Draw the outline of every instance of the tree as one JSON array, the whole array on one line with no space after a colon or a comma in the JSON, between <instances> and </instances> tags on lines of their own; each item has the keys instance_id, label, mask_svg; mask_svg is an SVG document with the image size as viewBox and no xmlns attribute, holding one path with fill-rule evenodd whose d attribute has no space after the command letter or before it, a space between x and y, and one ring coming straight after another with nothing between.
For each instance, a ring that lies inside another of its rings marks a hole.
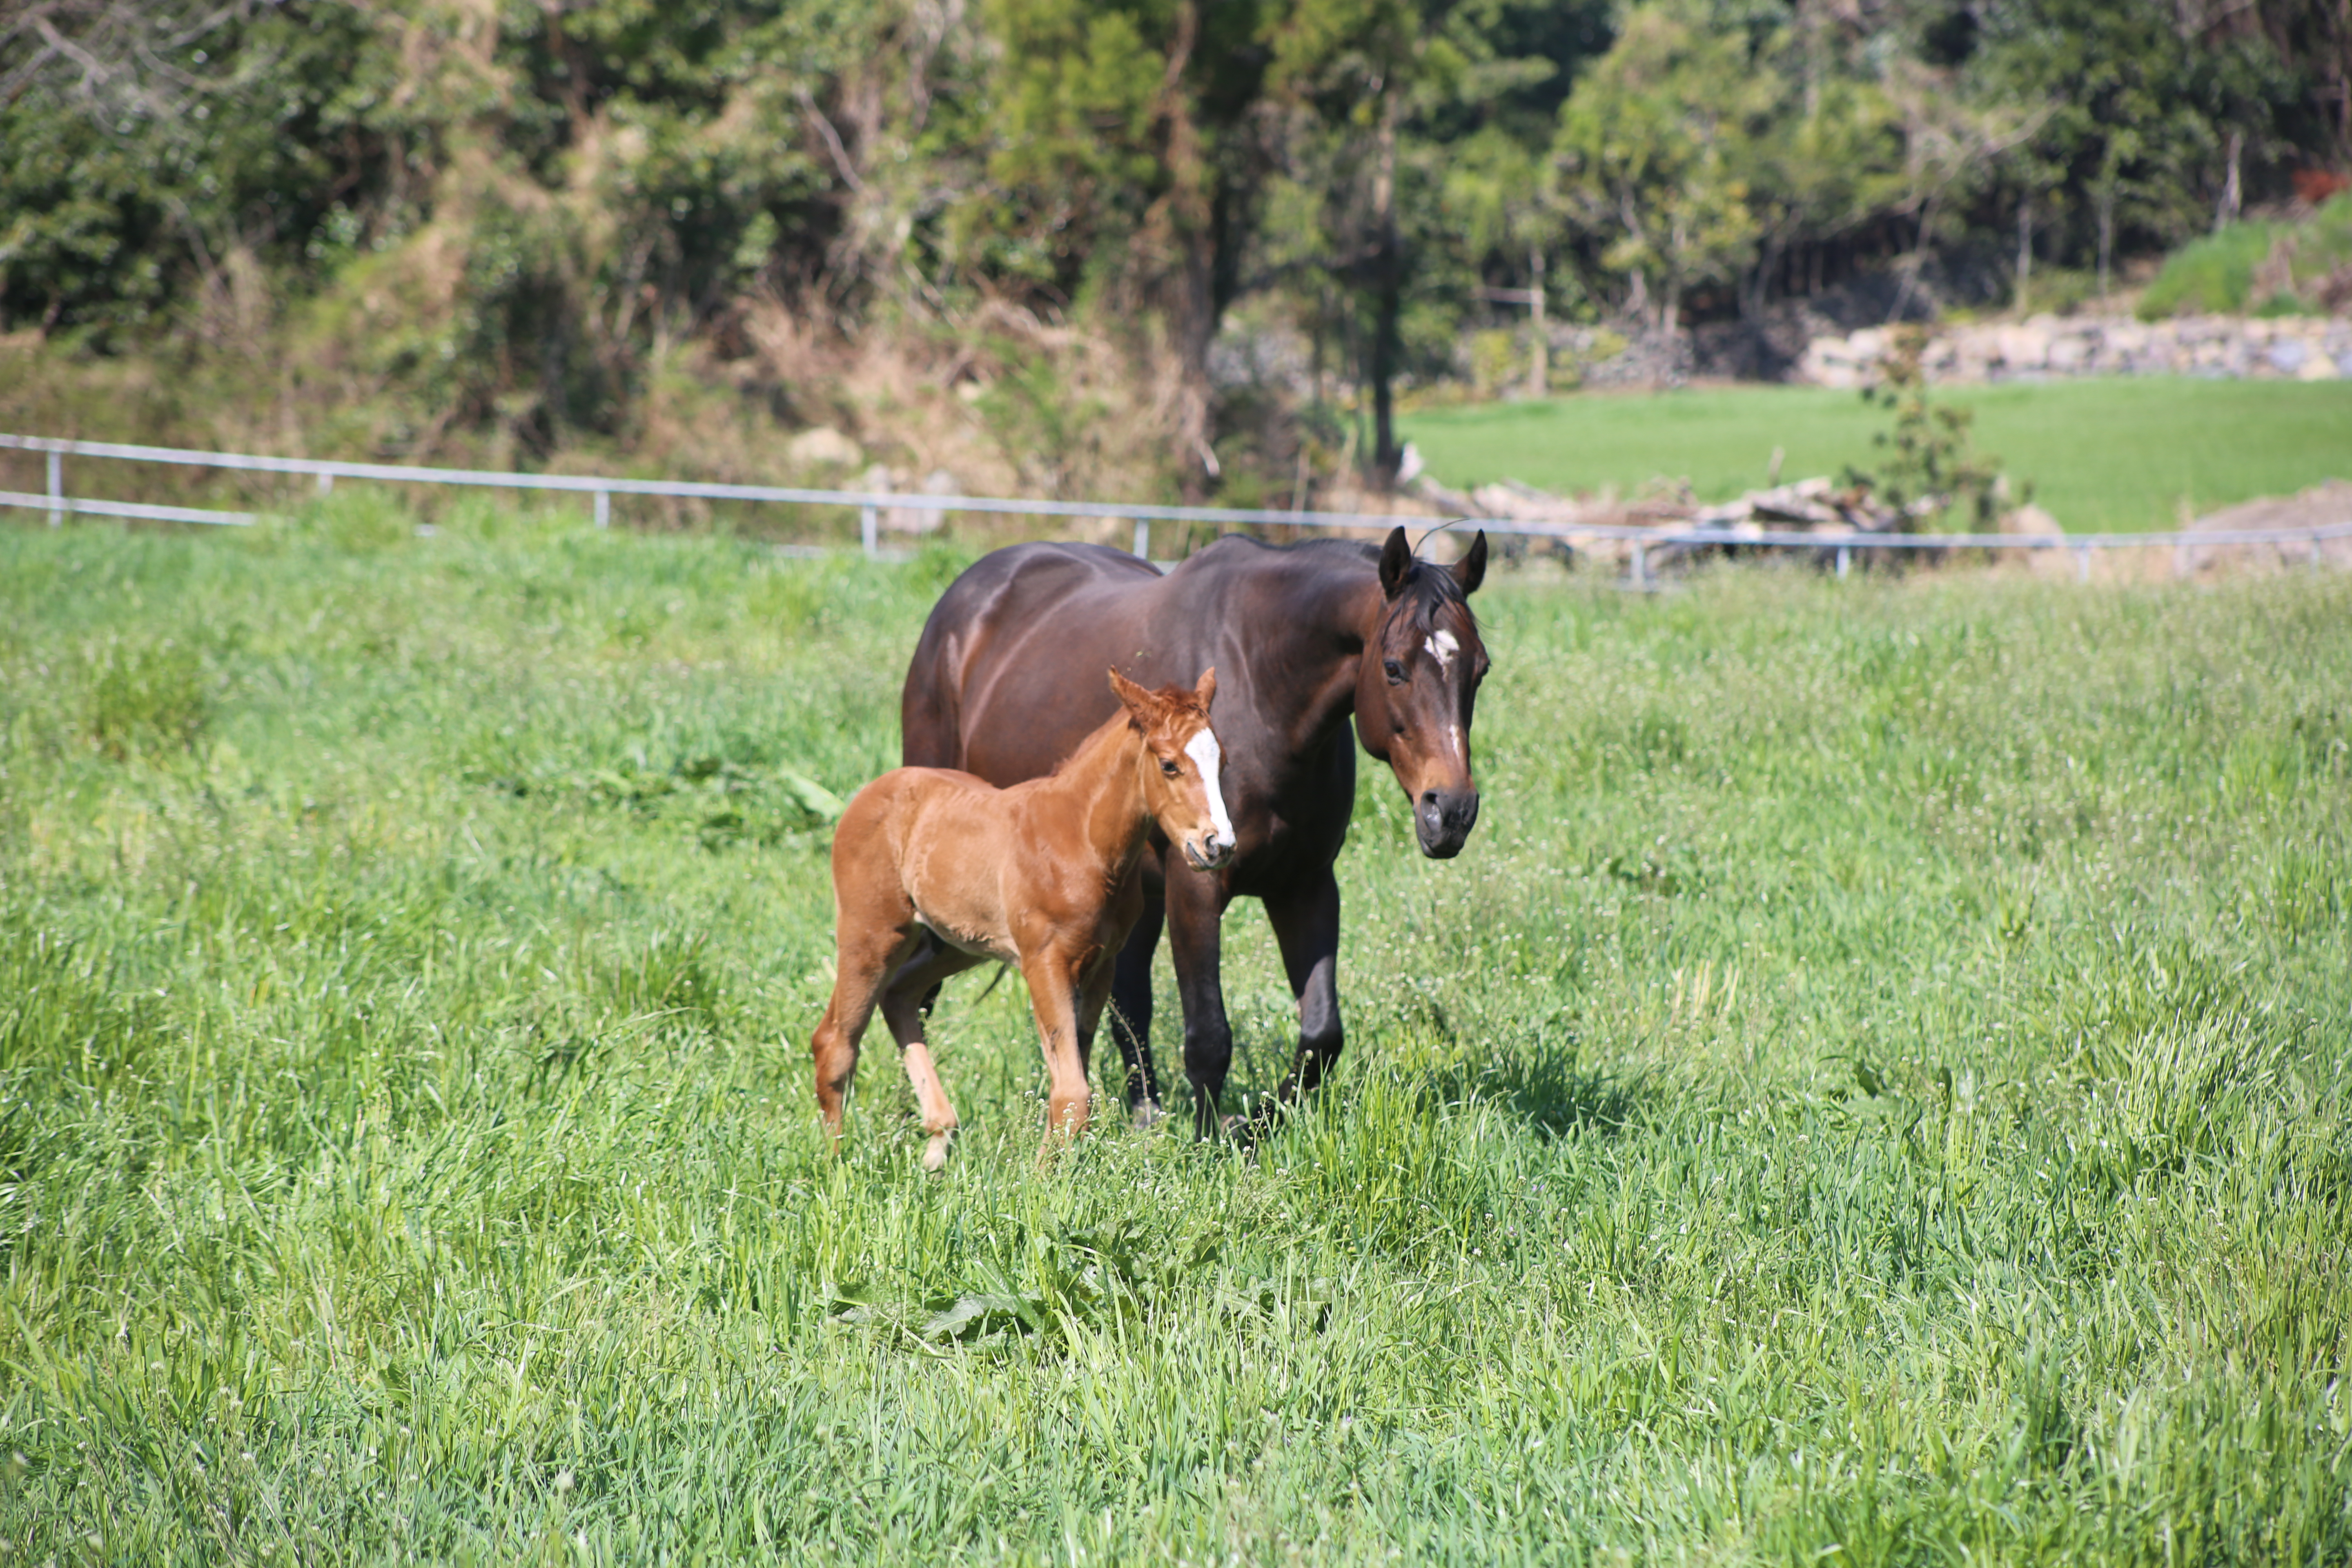
<instances>
[{"instance_id":1,"label":"tree","mask_svg":"<svg viewBox=\"0 0 2352 1568\"><path fill-rule=\"evenodd\" d=\"M1577 88L1562 110L1556 151L1564 167L1568 199L1580 228L1596 238L1603 268L1628 280L1623 307L1670 334L1678 329L1684 298L1693 286L1732 279L1750 258L1761 228L1749 204L1758 129L1770 119L1776 95L1769 79L1750 70L1740 39L1706 26L1699 7L1675 0L1651 0L1628 14L1615 45Z\"/></svg>"}]
</instances>

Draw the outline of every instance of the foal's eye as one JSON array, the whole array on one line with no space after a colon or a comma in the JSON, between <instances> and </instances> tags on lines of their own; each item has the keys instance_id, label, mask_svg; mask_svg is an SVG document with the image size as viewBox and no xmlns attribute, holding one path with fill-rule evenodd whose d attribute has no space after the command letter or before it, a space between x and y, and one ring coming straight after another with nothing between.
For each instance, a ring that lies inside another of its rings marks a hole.
<instances>
[{"instance_id":1,"label":"foal's eye","mask_svg":"<svg viewBox=\"0 0 2352 1568\"><path fill-rule=\"evenodd\" d=\"M1393 658L1384 661L1384 672L1390 684L1401 685L1406 682L1406 673L1401 662Z\"/></svg>"},{"instance_id":2,"label":"foal's eye","mask_svg":"<svg viewBox=\"0 0 2352 1568\"><path fill-rule=\"evenodd\" d=\"M1176 777L1180 771L1178 764L1172 761L1161 760L1160 765L1163 773L1170 777Z\"/></svg>"}]
</instances>

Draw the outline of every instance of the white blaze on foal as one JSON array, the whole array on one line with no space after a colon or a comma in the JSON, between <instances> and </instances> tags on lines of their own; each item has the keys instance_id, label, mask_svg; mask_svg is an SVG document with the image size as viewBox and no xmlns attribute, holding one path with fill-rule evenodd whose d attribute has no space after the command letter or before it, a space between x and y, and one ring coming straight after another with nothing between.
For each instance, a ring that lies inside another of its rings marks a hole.
<instances>
[{"instance_id":1,"label":"white blaze on foal","mask_svg":"<svg viewBox=\"0 0 2352 1568\"><path fill-rule=\"evenodd\" d=\"M1211 730L1203 727L1185 746L1186 752L1194 761L1202 780L1212 817L1213 830L1223 844L1233 847L1236 842L1236 836L1228 815L1220 783L1222 754L1218 740Z\"/></svg>"},{"instance_id":2,"label":"white blaze on foal","mask_svg":"<svg viewBox=\"0 0 2352 1568\"><path fill-rule=\"evenodd\" d=\"M1459 650L1458 639L1448 630L1439 629L1424 641L1424 648L1437 661L1442 674L1449 668L1451 659Z\"/></svg>"}]
</instances>

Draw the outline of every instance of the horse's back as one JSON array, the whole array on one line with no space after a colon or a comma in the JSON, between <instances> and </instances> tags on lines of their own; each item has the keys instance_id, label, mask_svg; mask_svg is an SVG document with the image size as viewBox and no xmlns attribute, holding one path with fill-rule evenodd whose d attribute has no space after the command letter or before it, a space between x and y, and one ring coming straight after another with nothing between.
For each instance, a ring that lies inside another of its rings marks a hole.
<instances>
[{"instance_id":1,"label":"horse's back","mask_svg":"<svg viewBox=\"0 0 2352 1568\"><path fill-rule=\"evenodd\" d=\"M1147 594L1162 580L1154 567L1125 552L1090 544L1030 543L992 552L960 575L932 609L912 660L902 694L902 761L909 765L969 769L1003 785L1048 771L1115 706L1105 674L1122 656L1117 643L1137 620L1139 594ZM1013 710L1029 714L1017 735L997 737L1000 744L977 748L966 722L978 697L983 703L1009 675L1034 689L1025 700L1015 695Z\"/></svg>"}]
</instances>

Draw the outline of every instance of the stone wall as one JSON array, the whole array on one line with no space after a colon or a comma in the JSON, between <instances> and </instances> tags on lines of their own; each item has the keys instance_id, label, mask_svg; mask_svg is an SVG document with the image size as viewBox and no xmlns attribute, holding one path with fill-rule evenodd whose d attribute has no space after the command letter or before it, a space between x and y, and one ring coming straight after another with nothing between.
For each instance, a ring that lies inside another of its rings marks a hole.
<instances>
[{"instance_id":1,"label":"stone wall","mask_svg":"<svg viewBox=\"0 0 2352 1568\"><path fill-rule=\"evenodd\" d=\"M2039 314L2021 322L1949 324L1933 328L1922 362L1930 380L1941 384L2038 380L2076 375L2183 374L2210 377L2323 380L2352 375L2352 319L2335 317L2188 317L2146 323L2130 318L2057 317ZM1811 339L1791 379L1850 389L1869 381L1893 334L1888 329L1866 328L1843 336L1826 335Z\"/></svg>"}]
</instances>

